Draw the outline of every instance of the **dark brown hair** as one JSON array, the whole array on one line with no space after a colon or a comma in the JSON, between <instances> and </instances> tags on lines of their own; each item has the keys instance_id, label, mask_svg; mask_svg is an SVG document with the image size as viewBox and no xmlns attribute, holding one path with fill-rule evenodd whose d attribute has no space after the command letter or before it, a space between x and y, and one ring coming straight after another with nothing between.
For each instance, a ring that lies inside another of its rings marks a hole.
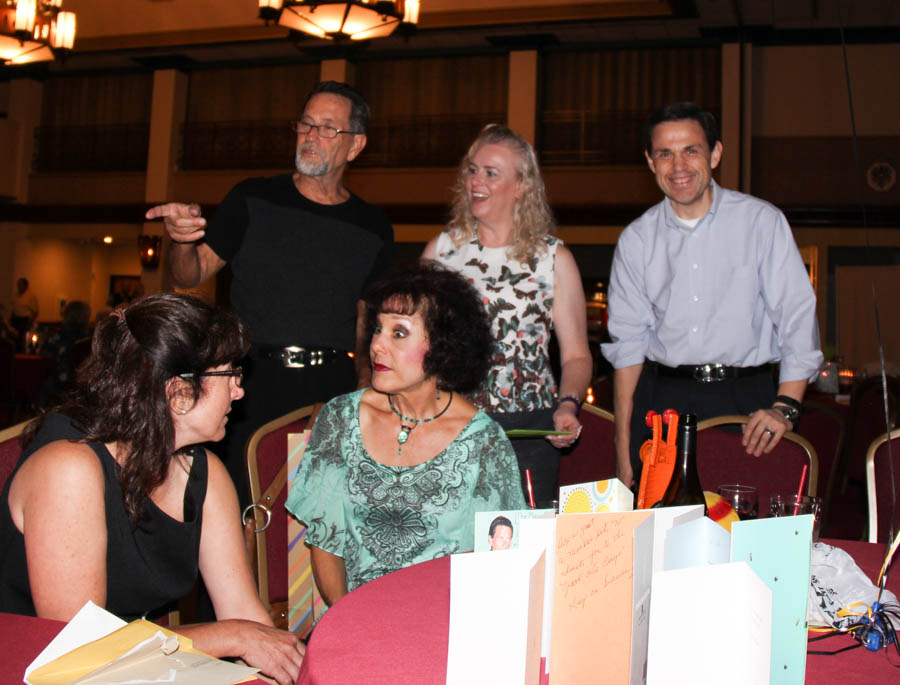
<instances>
[{"instance_id":1,"label":"dark brown hair","mask_svg":"<svg viewBox=\"0 0 900 685\"><path fill-rule=\"evenodd\" d=\"M245 329L235 316L192 296L175 293L162 293L146 297L112 313L98 324L93 337L91 355L78 370L74 388L57 411L70 417L85 434L84 441L117 442L127 450L121 461L120 479L126 512L133 523L140 519L145 498L164 481L174 452L175 434L167 386L169 380L182 374L194 374L183 380L196 403L203 391L201 373L213 367L235 362L246 354L250 342Z\"/></svg>"},{"instance_id":2,"label":"dark brown hair","mask_svg":"<svg viewBox=\"0 0 900 685\"><path fill-rule=\"evenodd\" d=\"M488 317L477 292L459 273L429 261L420 263L377 282L370 289L366 298L366 340L370 342L380 313L388 312L408 316L418 312L422 317L425 325L429 348L423 360L423 370L426 375L435 377L439 388L466 393L476 390L483 381L490 366L490 357L493 345Z\"/></svg>"}]
</instances>

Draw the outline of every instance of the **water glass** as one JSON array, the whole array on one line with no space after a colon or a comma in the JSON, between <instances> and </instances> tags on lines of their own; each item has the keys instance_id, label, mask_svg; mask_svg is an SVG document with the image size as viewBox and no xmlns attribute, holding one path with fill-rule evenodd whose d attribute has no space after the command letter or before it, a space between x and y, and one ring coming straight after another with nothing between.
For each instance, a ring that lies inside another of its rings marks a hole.
<instances>
[{"instance_id":1,"label":"water glass","mask_svg":"<svg viewBox=\"0 0 900 685\"><path fill-rule=\"evenodd\" d=\"M822 498L804 495L798 498L796 493L790 494L780 494L772 495L770 499L770 515L774 517L812 514L814 517L812 542L818 541L821 520L822 506Z\"/></svg>"},{"instance_id":2,"label":"water glass","mask_svg":"<svg viewBox=\"0 0 900 685\"><path fill-rule=\"evenodd\" d=\"M740 484L729 484L718 487L718 494L731 505L741 520L753 520L757 518L759 510L759 500L757 487L753 486Z\"/></svg>"}]
</instances>

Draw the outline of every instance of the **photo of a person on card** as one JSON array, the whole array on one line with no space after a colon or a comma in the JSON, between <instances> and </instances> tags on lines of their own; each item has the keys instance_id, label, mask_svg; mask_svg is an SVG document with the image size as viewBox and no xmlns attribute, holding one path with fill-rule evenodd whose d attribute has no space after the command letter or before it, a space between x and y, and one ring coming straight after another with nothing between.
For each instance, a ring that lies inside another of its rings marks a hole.
<instances>
[{"instance_id":1,"label":"photo of a person on card","mask_svg":"<svg viewBox=\"0 0 900 685\"><path fill-rule=\"evenodd\" d=\"M489 538L490 550L492 551L509 549L511 545L513 534L513 524L506 516L497 516L491 523L489 530Z\"/></svg>"}]
</instances>

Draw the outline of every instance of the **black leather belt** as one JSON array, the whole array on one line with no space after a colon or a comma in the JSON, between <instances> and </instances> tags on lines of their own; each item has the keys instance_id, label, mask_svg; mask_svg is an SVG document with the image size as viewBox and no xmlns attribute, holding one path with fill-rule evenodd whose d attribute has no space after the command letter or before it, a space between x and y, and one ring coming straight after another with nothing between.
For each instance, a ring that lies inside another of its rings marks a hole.
<instances>
[{"instance_id":1,"label":"black leather belt","mask_svg":"<svg viewBox=\"0 0 900 685\"><path fill-rule=\"evenodd\" d=\"M303 368L327 365L343 357L350 356L346 351L330 348L318 348L299 346L254 345L251 350L251 354L255 354L259 357L273 359L279 361L287 368Z\"/></svg>"},{"instance_id":2,"label":"black leather belt","mask_svg":"<svg viewBox=\"0 0 900 685\"><path fill-rule=\"evenodd\" d=\"M685 365L674 367L667 366L653 361L646 361L645 365L658 376L686 379L706 383L759 375L772 372L773 364L767 364L751 367L736 367L719 364Z\"/></svg>"}]
</instances>

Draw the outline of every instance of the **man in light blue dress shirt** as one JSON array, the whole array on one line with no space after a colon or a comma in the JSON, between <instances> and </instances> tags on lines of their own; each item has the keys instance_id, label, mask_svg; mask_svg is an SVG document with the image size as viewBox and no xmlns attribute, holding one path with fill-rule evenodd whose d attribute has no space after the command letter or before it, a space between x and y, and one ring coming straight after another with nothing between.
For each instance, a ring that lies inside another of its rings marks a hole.
<instances>
[{"instance_id":1,"label":"man in light blue dress shirt","mask_svg":"<svg viewBox=\"0 0 900 685\"><path fill-rule=\"evenodd\" d=\"M762 200L719 187L711 178L724 150L714 117L689 102L665 106L650 118L645 151L647 162L666 198L628 226L618 240L609 287L609 332L613 342L603 345L603 353L615 368L614 390L618 478L628 485L636 484L640 472L639 447L649 434L645 421L646 411L670 408L697 414L699 418L735 413L752 415L742 439L748 453L770 452L786 432L795 427L806 386L816 376L823 359L819 343L815 295L786 218L777 208ZM779 364L777 393L773 376L774 364Z\"/></svg>"}]
</instances>

